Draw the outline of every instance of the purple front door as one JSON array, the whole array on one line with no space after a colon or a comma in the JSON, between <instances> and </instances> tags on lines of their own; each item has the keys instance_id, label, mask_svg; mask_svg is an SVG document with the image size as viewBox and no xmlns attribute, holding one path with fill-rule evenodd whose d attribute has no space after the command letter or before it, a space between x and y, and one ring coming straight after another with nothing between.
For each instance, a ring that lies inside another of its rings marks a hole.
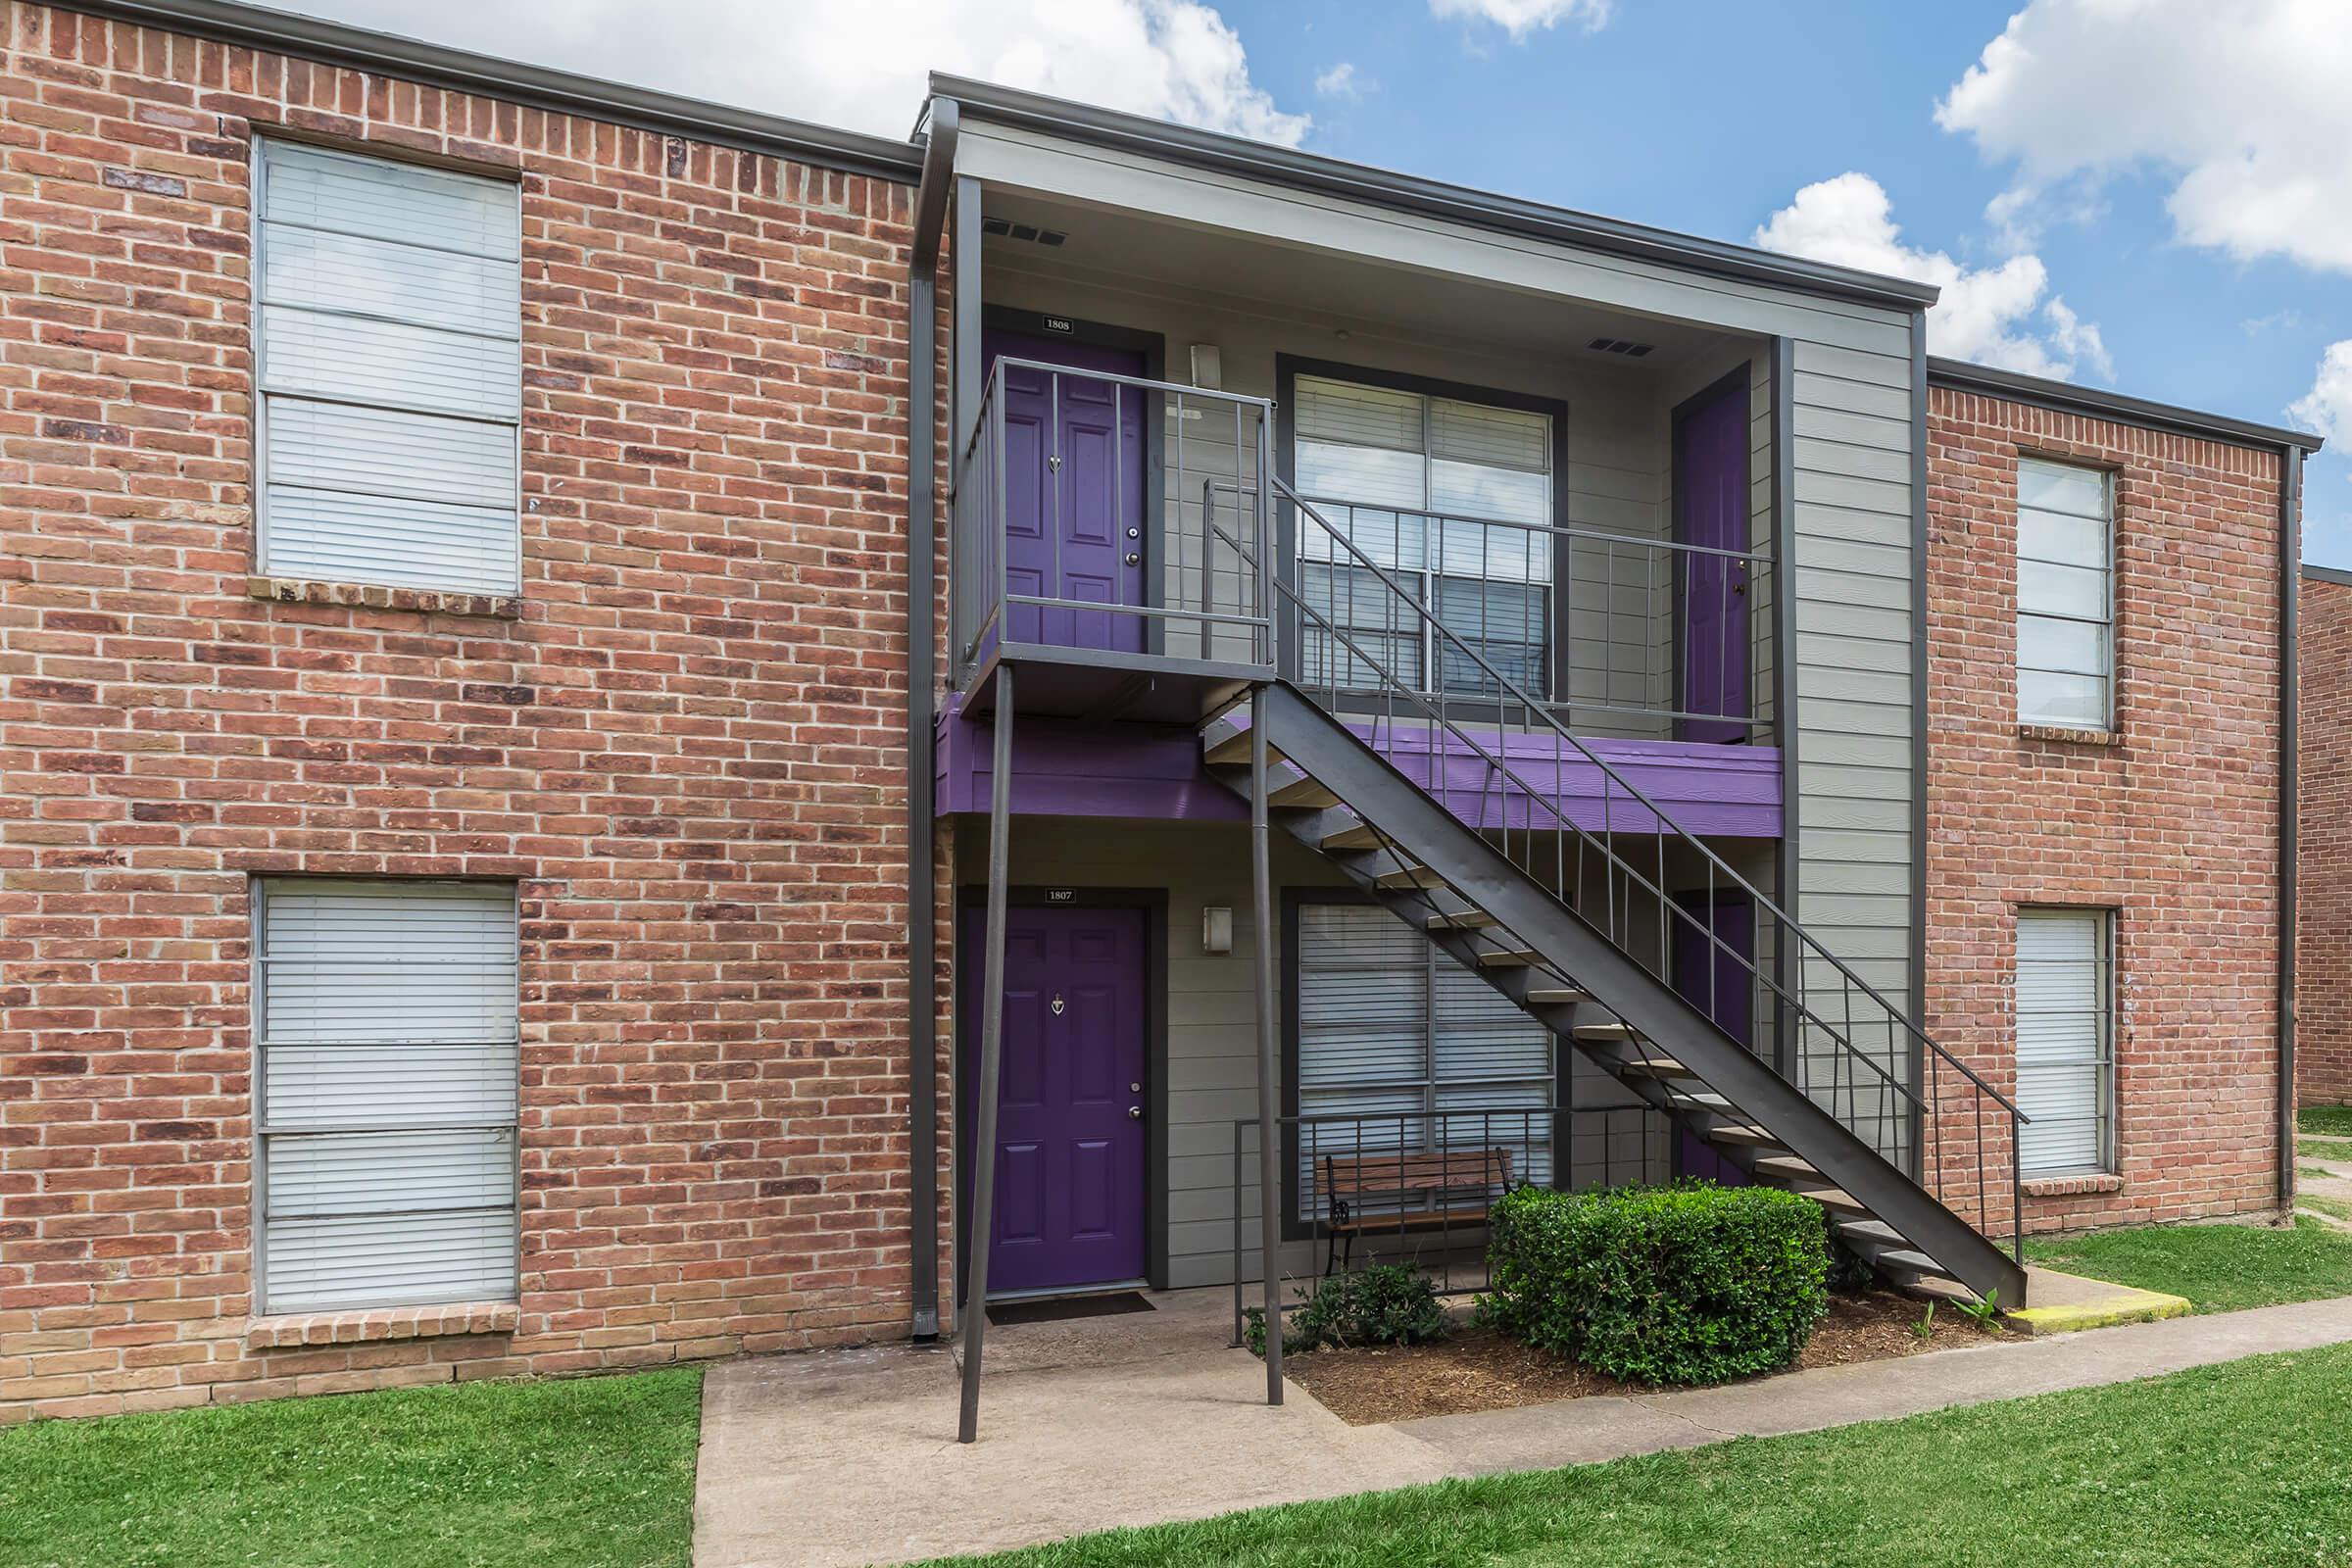
<instances>
[{"instance_id":1,"label":"purple front door","mask_svg":"<svg viewBox=\"0 0 2352 1568\"><path fill-rule=\"evenodd\" d=\"M1138 908L1048 906L1008 910L990 1288L992 1293L1087 1286L1141 1279L1147 1260L1145 916ZM965 1018L977 1020L983 965L963 964ZM965 928L977 937L982 923L973 917Z\"/></svg>"},{"instance_id":2,"label":"purple front door","mask_svg":"<svg viewBox=\"0 0 2352 1568\"><path fill-rule=\"evenodd\" d=\"M1683 711L1694 715L1723 715L1679 720L1680 739L1724 744L1747 739L1750 709L1748 564L1733 557L1685 552L1678 631ZM1738 384L1677 414L1674 423L1674 505L1677 543L1712 550L1749 550L1748 398L1744 378Z\"/></svg>"},{"instance_id":3,"label":"purple front door","mask_svg":"<svg viewBox=\"0 0 2352 1568\"><path fill-rule=\"evenodd\" d=\"M1701 894L1677 895L1675 902L1690 918L1673 917L1672 973L1676 991L1742 1045L1751 1045L1754 994L1754 907L1745 894ZM1678 1138L1677 1174L1709 1178L1729 1186L1746 1183L1746 1173L1686 1128Z\"/></svg>"},{"instance_id":4,"label":"purple front door","mask_svg":"<svg viewBox=\"0 0 2352 1568\"><path fill-rule=\"evenodd\" d=\"M1008 368L1004 380L1005 589L1009 595L1138 607L1144 604L1146 542L1144 393L1136 388L1090 376L1025 368ZM1143 615L1028 606L1006 606L1004 641L1134 652L1144 650ZM984 355L991 368L1000 357L1138 376L1146 369L1142 354L1069 341L993 332L985 335Z\"/></svg>"}]
</instances>

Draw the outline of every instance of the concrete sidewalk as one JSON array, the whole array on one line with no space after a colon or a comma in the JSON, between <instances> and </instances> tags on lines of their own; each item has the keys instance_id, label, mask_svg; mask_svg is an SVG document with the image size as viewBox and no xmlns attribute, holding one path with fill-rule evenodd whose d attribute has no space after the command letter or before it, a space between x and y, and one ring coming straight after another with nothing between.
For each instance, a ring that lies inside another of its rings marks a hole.
<instances>
[{"instance_id":1,"label":"concrete sidewalk","mask_svg":"<svg viewBox=\"0 0 2352 1568\"><path fill-rule=\"evenodd\" d=\"M1261 1363L1226 1346L1228 1295L1211 1291L1155 1295L1156 1313L992 1330L979 1444L954 1443L957 1374L950 1351L900 1347L770 1357L716 1365L707 1377L695 1530L695 1568L818 1568L999 1549L1114 1526L1204 1517L1242 1508L1499 1471L1544 1468L1755 1435L1774 1435L2139 1378L2248 1355L2352 1342L2352 1298L2028 1339L1634 1398L1597 1397L1384 1426L1348 1427L1293 1384L1280 1410L1264 1406Z\"/></svg>"}]
</instances>

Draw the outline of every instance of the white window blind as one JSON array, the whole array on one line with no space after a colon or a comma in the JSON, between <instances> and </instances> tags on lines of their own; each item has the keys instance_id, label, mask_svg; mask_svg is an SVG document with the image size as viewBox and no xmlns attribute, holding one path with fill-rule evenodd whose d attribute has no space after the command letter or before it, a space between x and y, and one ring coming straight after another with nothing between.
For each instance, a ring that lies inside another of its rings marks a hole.
<instances>
[{"instance_id":1,"label":"white window blind","mask_svg":"<svg viewBox=\"0 0 2352 1568\"><path fill-rule=\"evenodd\" d=\"M262 407L261 570L281 577L501 594L519 590L518 436L520 414L519 193L513 183L284 142L262 140L257 174L257 342Z\"/></svg>"},{"instance_id":2,"label":"white window blind","mask_svg":"<svg viewBox=\"0 0 2352 1568\"><path fill-rule=\"evenodd\" d=\"M1544 696L1551 557L1552 420L1544 414L1303 375L1295 381L1297 485L1326 520L1462 641L1532 697ZM1381 668L1421 690L1479 693L1494 684L1459 648L1427 631L1423 617L1310 517L1300 524L1301 590L1354 649L1352 654L1335 633L1310 627L1303 656L1306 679L1373 685Z\"/></svg>"},{"instance_id":3,"label":"white window blind","mask_svg":"<svg viewBox=\"0 0 2352 1568\"><path fill-rule=\"evenodd\" d=\"M260 1048L261 1208L260 1310L276 1313L508 1298L516 1293L517 915L513 885L308 879L270 879L258 884L257 1026Z\"/></svg>"},{"instance_id":4,"label":"white window blind","mask_svg":"<svg viewBox=\"0 0 2352 1568\"><path fill-rule=\"evenodd\" d=\"M2112 723L2112 485L2105 471L2025 458L2019 463L2017 663L2020 722L2103 730Z\"/></svg>"},{"instance_id":5,"label":"white window blind","mask_svg":"<svg viewBox=\"0 0 2352 1568\"><path fill-rule=\"evenodd\" d=\"M1508 1151L1515 1181L1550 1182L1554 1059L1552 1038L1515 1005L1386 909L1374 905L1306 903L1298 906L1298 1110L1301 1116L1342 1118L1301 1124L1301 1215L1314 1213L1317 1165L1326 1153L1345 1159L1360 1153Z\"/></svg>"},{"instance_id":6,"label":"white window blind","mask_svg":"<svg viewBox=\"0 0 2352 1568\"><path fill-rule=\"evenodd\" d=\"M2022 909L2018 912L2015 998L2017 1104L2030 1121L2020 1131L2020 1166L2026 1176L2098 1171L2109 1167L2113 1094L2111 967L2108 917L2103 911L2075 909Z\"/></svg>"}]
</instances>

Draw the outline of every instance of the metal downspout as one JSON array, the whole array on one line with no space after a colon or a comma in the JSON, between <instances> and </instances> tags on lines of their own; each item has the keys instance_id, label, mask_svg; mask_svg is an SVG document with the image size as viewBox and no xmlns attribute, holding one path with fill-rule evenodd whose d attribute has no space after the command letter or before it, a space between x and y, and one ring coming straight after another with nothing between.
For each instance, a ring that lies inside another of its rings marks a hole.
<instances>
[{"instance_id":1,"label":"metal downspout","mask_svg":"<svg viewBox=\"0 0 2352 1568\"><path fill-rule=\"evenodd\" d=\"M934 561L937 535L936 277L958 124L956 104L944 98L931 105L929 135L916 198L908 294L908 666L906 739L908 778L909 1134L911 1231L911 1330L917 1340L940 1335L938 1066L934 847L935 800L932 757L936 675Z\"/></svg>"},{"instance_id":2,"label":"metal downspout","mask_svg":"<svg viewBox=\"0 0 2352 1568\"><path fill-rule=\"evenodd\" d=\"M2303 449L2291 446L2280 449L2280 633L2279 936L2278 991L2278 1178L2280 1207L2292 1207L2296 1175L2295 1009L2297 927L2296 874L2299 848L2298 710L2300 514Z\"/></svg>"}]
</instances>

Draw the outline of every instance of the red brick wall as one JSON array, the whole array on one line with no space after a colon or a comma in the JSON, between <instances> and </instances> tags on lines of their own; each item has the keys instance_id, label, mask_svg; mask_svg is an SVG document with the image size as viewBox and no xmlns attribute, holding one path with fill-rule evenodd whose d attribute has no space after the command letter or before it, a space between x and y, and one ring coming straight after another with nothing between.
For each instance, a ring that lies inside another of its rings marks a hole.
<instances>
[{"instance_id":1,"label":"red brick wall","mask_svg":"<svg viewBox=\"0 0 2352 1568\"><path fill-rule=\"evenodd\" d=\"M2299 838L2297 879L2298 945L2296 1060L2298 1100L2306 1103L2352 1103L2352 585L2304 575L2300 585L2299 660Z\"/></svg>"},{"instance_id":2,"label":"red brick wall","mask_svg":"<svg viewBox=\"0 0 2352 1568\"><path fill-rule=\"evenodd\" d=\"M2014 972L2014 909L2024 904L2115 909L2118 1177L2114 1189L2029 1198L2026 1217L2034 1230L2276 1209L2278 755L2278 462L2277 454L2197 441L1938 387L1930 392L1930 694L1928 1022L1933 1034L2006 1092L2014 1080L2009 986ZM2108 466L2116 473L2117 743L2022 735L2015 716L2016 466L2021 453Z\"/></svg>"},{"instance_id":3,"label":"red brick wall","mask_svg":"<svg viewBox=\"0 0 2352 1568\"><path fill-rule=\"evenodd\" d=\"M0 13L0 1419L529 1371L571 1371L900 1334L907 1327L905 391L909 191L892 184L20 4ZM522 885L522 1293L513 1331L249 1348L252 1139L246 915L249 877L288 871L513 877ZM252 598L248 168L255 129L278 125L516 171L523 190L525 583L518 617Z\"/></svg>"}]
</instances>

